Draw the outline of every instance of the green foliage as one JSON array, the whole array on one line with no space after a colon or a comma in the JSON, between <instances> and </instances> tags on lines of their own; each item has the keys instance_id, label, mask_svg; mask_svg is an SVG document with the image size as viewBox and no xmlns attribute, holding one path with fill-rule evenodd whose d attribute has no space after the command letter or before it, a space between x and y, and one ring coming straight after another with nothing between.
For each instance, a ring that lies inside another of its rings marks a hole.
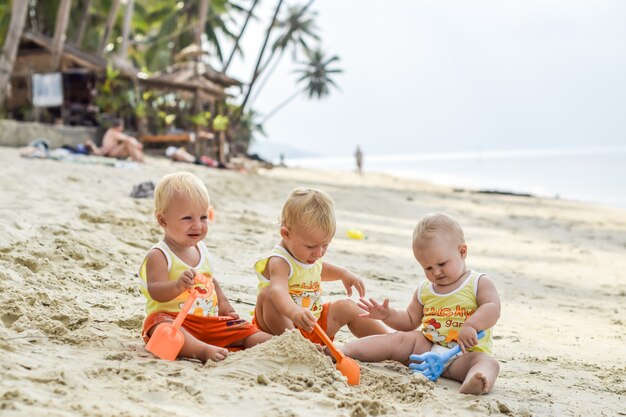
<instances>
[{"instance_id":1,"label":"green foliage","mask_svg":"<svg viewBox=\"0 0 626 417\"><path fill-rule=\"evenodd\" d=\"M177 116L174 114L169 114L164 111L158 111L157 114L160 119L165 126L170 126L175 121Z\"/></svg>"},{"instance_id":2,"label":"green foliage","mask_svg":"<svg viewBox=\"0 0 626 417\"><path fill-rule=\"evenodd\" d=\"M30 8L30 15L26 20L25 30L40 33L51 37L54 33L54 28L56 20L57 11L60 1L56 0L47 1L43 0L39 0L31 3Z\"/></svg>"},{"instance_id":3,"label":"green foliage","mask_svg":"<svg viewBox=\"0 0 626 417\"><path fill-rule=\"evenodd\" d=\"M307 82L305 89L311 99L315 96L320 99L330 94L330 85L339 88L331 77L332 74L343 73L343 69L333 68L329 66L334 62L339 61L339 57L335 55L328 59L320 49L315 49L307 53L308 61L304 63L304 67L297 70L301 75L297 82Z\"/></svg>"},{"instance_id":4,"label":"green foliage","mask_svg":"<svg viewBox=\"0 0 626 417\"><path fill-rule=\"evenodd\" d=\"M138 101L134 107L136 116L141 118L146 117L147 113L147 106L145 102L141 101Z\"/></svg>"},{"instance_id":5,"label":"green foliage","mask_svg":"<svg viewBox=\"0 0 626 417\"><path fill-rule=\"evenodd\" d=\"M171 64L176 53L194 41L194 31L197 26L200 1L136 0L133 9L131 38L128 45L128 57L136 68L148 73L163 70ZM257 95L274 70L268 64L276 64L287 49L292 49L294 62L302 51L308 59L304 67L299 69L298 83L306 83L305 90L309 97L321 98L329 94L332 87L337 87L332 75L343 72L334 66L337 56L327 57L312 45L320 40L315 22L318 15L309 8L315 0L306 0L305 4L289 7L271 26L268 37L271 54L258 69L265 76L257 89ZM95 101L104 113L121 114L134 114L138 117L146 117L161 125L160 129L176 122L182 128L189 128L190 124L209 127L211 123L210 113L190 114L191 104L181 99L172 100L173 94L156 94L145 92L138 96L129 81L122 78L117 70L107 66L105 78L98 86L98 94ZM223 43L235 39L248 12L260 0L210 0L204 32L212 59L222 60ZM70 20L66 35L67 42L71 44L76 41L81 22L88 22L79 48L93 53L97 52L104 34L106 21L114 0L90 0L87 12L84 1L75 0L71 2ZM215 117L212 128L217 131L228 131L235 141L252 142L255 134L264 134L262 124L255 121L257 115L252 109L241 115L242 109L230 105L225 115ZM30 10L25 29L52 37L60 0L12 0L28 1ZM115 47L105 52L105 57L118 53L127 1L121 1L108 41ZM4 42L10 21L11 1L0 1L0 45Z\"/></svg>"},{"instance_id":6,"label":"green foliage","mask_svg":"<svg viewBox=\"0 0 626 417\"><path fill-rule=\"evenodd\" d=\"M249 110L242 116L237 119L237 123L230 124L229 132L234 142L242 148L247 150L248 146L256 140L257 134L266 135L262 124L257 121L259 115L253 110ZM232 115L238 115L240 112L240 107L235 105L228 105L228 113Z\"/></svg>"},{"instance_id":7,"label":"green foliage","mask_svg":"<svg viewBox=\"0 0 626 417\"><path fill-rule=\"evenodd\" d=\"M109 63L106 70L105 80L98 85L98 93L95 99L96 105L105 113L118 115L131 108L131 102L134 98L134 93L131 87L127 81L119 77L119 71L115 70Z\"/></svg>"},{"instance_id":8,"label":"green foliage","mask_svg":"<svg viewBox=\"0 0 626 417\"><path fill-rule=\"evenodd\" d=\"M3 2L0 6L0 45L4 45L4 44L10 23L11 15L11 6L10 2Z\"/></svg>"},{"instance_id":9,"label":"green foliage","mask_svg":"<svg viewBox=\"0 0 626 417\"><path fill-rule=\"evenodd\" d=\"M129 53L137 67L142 68L150 72L160 70L172 63L173 56L180 50L194 41L194 24L198 22L199 1L191 1L175 3L167 0L138 0L133 20L133 30L135 34L140 33L140 37L136 36ZM204 30L210 45L214 48L218 58L222 61L222 49L220 40L235 38L229 27L236 23L235 15L243 12L241 7L227 0L211 0Z\"/></svg>"},{"instance_id":10,"label":"green foliage","mask_svg":"<svg viewBox=\"0 0 626 417\"><path fill-rule=\"evenodd\" d=\"M189 119L194 125L201 126L207 126L209 125L209 121L211 117L211 112L202 112L197 114L196 114L189 117Z\"/></svg>"},{"instance_id":11,"label":"green foliage","mask_svg":"<svg viewBox=\"0 0 626 417\"><path fill-rule=\"evenodd\" d=\"M214 118L213 123L213 129L218 132L227 130L229 125L229 117L224 115L218 115Z\"/></svg>"},{"instance_id":12,"label":"green foliage","mask_svg":"<svg viewBox=\"0 0 626 417\"><path fill-rule=\"evenodd\" d=\"M318 41L321 39L316 32L318 28L314 22L318 13L312 12L308 15L306 13L308 5L301 7L297 6L288 8L286 16L276 22L276 28L282 32L273 44L272 49L283 52L288 46L292 46L294 60L300 46L304 52L310 51L309 43L311 38Z\"/></svg>"}]
</instances>

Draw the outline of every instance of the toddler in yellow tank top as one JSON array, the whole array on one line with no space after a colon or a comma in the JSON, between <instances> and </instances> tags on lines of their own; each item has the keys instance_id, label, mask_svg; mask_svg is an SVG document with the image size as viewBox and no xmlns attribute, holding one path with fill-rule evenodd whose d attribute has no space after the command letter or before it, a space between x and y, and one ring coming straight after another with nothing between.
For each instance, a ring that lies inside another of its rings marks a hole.
<instances>
[{"instance_id":1,"label":"toddler in yellow tank top","mask_svg":"<svg viewBox=\"0 0 626 417\"><path fill-rule=\"evenodd\" d=\"M255 263L254 268L259 281L257 300L253 322L258 328L271 334L278 335L289 329L299 328L303 336L315 343L322 344L321 340L312 332L315 321L332 338L341 327L347 325L352 333L358 337L386 333L385 327L377 321L361 316L366 313L353 301L347 298L328 303L322 303L322 282L340 280L346 289L348 297L352 294L353 286L362 298L365 294L365 286L363 280L346 269L322 260L335 233L336 227L333 202L326 194L318 190L307 188L297 188L292 191L284 204L281 217L280 242L272 249L270 253Z\"/></svg>"},{"instance_id":2,"label":"toddler in yellow tank top","mask_svg":"<svg viewBox=\"0 0 626 417\"><path fill-rule=\"evenodd\" d=\"M197 299L179 328L184 336L184 344L178 356L198 359L204 362L209 360L222 361L230 351L250 347L269 339L271 335L260 331L244 320L240 319L215 278L210 255L203 241L208 232L208 224L213 218L213 211L206 188L200 179L188 172L177 172L166 176L157 184L154 196L155 216L164 233L163 240L152 247L142 262L139 273L141 290L146 299L146 314L142 334L147 343L156 328L163 323L173 322L189 297L189 289L195 285L194 278L197 273L202 273L212 281L214 288L212 296Z\"/></svg>"},{"instance_id":3,"label":"toddler in yellow tank top","mask_svg":"<svg viewBox=\"0 0 626 417\"><path fill-rule=\"evenodd\" d=\"M491 356L492 330L500 315L500 300L494 284L483 274L467 269L465 262L467 251L463 230L457 221L445 214L431 214L422 219L416 227L413 236L413 251L416 259L425 272L426 280L420 283L406 310L390 308L388 298L381 303L371 299L361 298L359 306L369 312L368 317L380 320L398 332L380 336L374 336L350 342L341 348L345 355L364 361L373 362L391 359L408 364L410 355L450 348L459 344L463 353L448 363L442 376L462 383L460 389L462 393L479 395L491 392L499 371L499 363ZM486 334L480 341L476 333L484 329Z\"/></svg>"}]
</instances>

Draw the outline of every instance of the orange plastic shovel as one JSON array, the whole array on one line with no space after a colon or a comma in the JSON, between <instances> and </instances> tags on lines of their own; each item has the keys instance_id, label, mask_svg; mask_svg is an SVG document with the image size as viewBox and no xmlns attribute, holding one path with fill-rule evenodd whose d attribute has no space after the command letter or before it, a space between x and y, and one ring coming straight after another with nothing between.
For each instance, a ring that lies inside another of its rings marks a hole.
<instances>
[{"instance_id":1,"label":"orange plastic shovel","mask_svg":"<svg viewBox=\"0 0 626 417\"><path fill-rule=\"evenodd\" d=\"M202 274L197 274L194 279L196 284L201 283L205 285L206 291L204 288L192 287L189 291L190 295L180 312L177 315L173 324L165 323L159 324L146 345L146 349L153 354L162 359L172 361L176 359L184 343L184 336L180 328L183 321L197 298L204 298L212 294L214 287L212 282Z\"/></svg>"},{"instance_id":2,"label":"orange plastic shovel","mask_svg":"<svg viewBox=\"0 0 626 417\"><path fill-rule=\"evenodd\" d=\"M328 347L336 361L336 369L346 377L349 385L358 385L360 382L360 367L354 359L345 356L341 351L336 348L331 340L318 323L314 323L314 332L319 336L327 347Z\"/></svg>"}]
</instances>

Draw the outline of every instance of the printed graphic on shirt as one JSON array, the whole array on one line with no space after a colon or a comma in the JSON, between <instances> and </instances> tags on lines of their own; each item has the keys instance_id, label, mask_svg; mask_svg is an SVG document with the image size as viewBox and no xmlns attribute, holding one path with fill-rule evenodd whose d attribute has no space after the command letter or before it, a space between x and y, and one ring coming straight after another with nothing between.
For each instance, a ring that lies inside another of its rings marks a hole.
<instances>
[{"instance_id":1,"label":"printed graphic on shirt","mask_svg":"<svg viewBox=\"0 0 626 417\"><path fill-rule=\"evenodd\" d=\"M322 305L320 301L320 292L312 290L310 291L290 291L290 294L294 302L300 307L305 308L310 310L314 313L322 310Z\"/></svg>"},{"instance_id":2,"label":"printed graphic on shirt","mask_svg":"<svg viewBox=\"0 0 626 417\"><path fill-rule=\"evenodd\" d=\"M209 317L214 317L218 315L217 306L217 297L215 293L214 293L209 296L204 298L197 297L191 307L188 314L191 315ZM179 303L179 308L182 309L186 301L185 299L184 301Z\"/></svg>"},{"instance_id":3,"label":"printed graphic on shirt","mask_svg":"<svg viewBox=\"0 0 626 417\"><path fill-rule=\"evenodd\" d=\"M458 329L462 326L466 319L474 313L476 309L465 309L458 305L454 308L423 308L424 318L422 324L422 331L425 337L432 342L450 348L455 347L458 343Z\"/></svg>"}]
</instances>

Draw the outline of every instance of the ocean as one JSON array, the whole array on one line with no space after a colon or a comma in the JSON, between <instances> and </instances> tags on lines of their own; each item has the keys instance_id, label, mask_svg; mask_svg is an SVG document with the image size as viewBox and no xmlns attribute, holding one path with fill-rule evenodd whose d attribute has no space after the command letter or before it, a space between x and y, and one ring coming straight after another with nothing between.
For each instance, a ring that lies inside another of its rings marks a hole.
<instances>
[{"instance_id":1,"label":"ocean","mask_svg":"<svg viewBox=\"0 0 626 417\"><path fill-rule=\"evenodd\" d=\"M394 155L364 155L364 172L380 172L402 177L418 179L459 188L530 194L537 196L581 201L616 207L626 208L626 146L612 147L595 147L568 149L473 151L454 153L430 153ZM355 159L351 157L300 158L285 160L288 166L329 170L354 171Z\"/></svg>"}]
</instances>

